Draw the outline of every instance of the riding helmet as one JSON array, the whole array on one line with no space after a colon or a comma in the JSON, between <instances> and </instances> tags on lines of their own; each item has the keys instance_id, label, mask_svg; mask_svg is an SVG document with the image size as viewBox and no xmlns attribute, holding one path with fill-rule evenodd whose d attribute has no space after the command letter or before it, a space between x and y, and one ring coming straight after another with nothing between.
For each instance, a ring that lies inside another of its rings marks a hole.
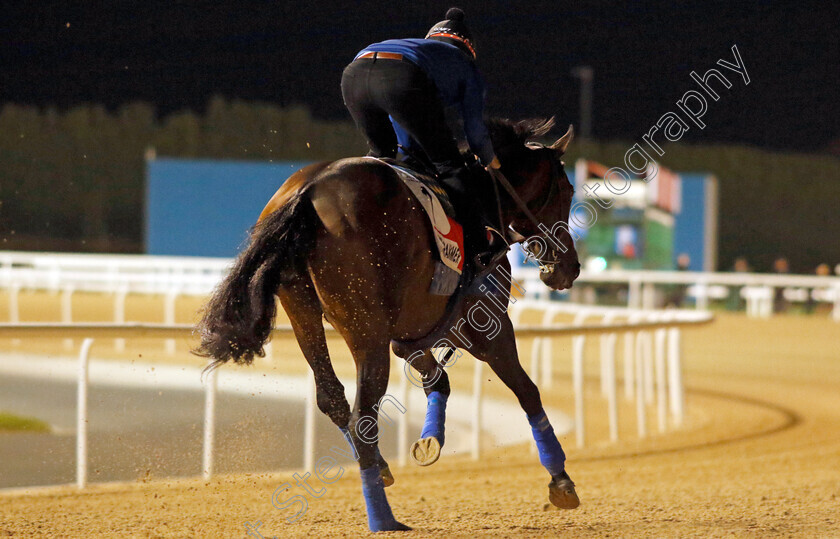
<instances>
[{"instance_id":1,"label":"riding helmet","mask_svg":"<svg viewBox=\"0 0 840 539\"><path fill-rule=\"evenodd\" d=\"M446 12L445 19L437 23L430 29L425 38L449 43L456 46L472 58L475 59L476 53L472 39L472 34L464 21L465 17L464 11L456 7L452 7Z\"/></svg>"}]
</instances>

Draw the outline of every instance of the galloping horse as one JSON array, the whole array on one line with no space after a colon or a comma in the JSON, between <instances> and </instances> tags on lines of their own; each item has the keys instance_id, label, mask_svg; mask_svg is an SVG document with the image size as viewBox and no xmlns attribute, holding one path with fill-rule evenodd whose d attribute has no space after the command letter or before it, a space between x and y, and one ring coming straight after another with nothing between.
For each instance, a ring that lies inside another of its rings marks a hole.
<instances>
[{"instance_id":1,"label":"galloping horse","mask_svg":"<svg viewBox=\"0 0 840 539\"><path fill-rule=\"evenodd\" d=\"M445 406L450 390L444 364L439 363L430 350L447 342L451 352L457 347L486 362L517 397L530 422L541 461L550 474L549 499L558 507L572 509L580 504L573 483L565 471L565 455L544 412L539 392L519 363L513 327L506 311L510 292L510 266L504 259L488 279L508 283L494 301L484 300L476 293L459 302L454 317L447 297L429 294L436 258L431 227L419 203L389 165L370 158L352 158L307 166L290 177L272 198L252 232L250 242L206 306L199 328L201 343L195 353L215 359L212 366L231 360L248 365L270 337L276 312L275 294L289 316L297 341L314 374L319 409L337 425L358 456L370 530L375 531L411 529L395 520L383 488L394 480L378 449L377 407L386 392L390 368L389 344L400 343L393 348L421 375L427 396L427 414L421 440L413 447L414 456L422 465L435 461L444 441ZM569 288L581 269L567 226L573 191L560 160L573 135L571 130L549 147L528 141L551 130L554 120L489 121L488 128L511 192L499 189L499 217L508 240L521 243L530 237L531 252L540 264L542 281L552 289ZM357 393L352 412L329 358L322 317L332 324L348 344L357 368ZM427 340L416 354L407 343L421 343L444 319L451 320L464 317L444 333L434 348ZM493 316L499 323L488 336L487 325L478 321L478 310L488 320Z\"/></svg>"}]
</instances>

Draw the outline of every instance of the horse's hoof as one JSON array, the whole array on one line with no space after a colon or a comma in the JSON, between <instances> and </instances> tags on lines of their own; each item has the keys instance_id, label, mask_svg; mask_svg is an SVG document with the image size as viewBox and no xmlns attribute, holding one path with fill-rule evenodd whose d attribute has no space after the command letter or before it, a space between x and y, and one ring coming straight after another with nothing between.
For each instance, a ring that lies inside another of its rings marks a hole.
<instances>
[{"instance_id":1,"label":"horse's hoof","mask_svg":"<svg viewBox=\"0 0 840 539\"><path fill-rule=\"evenodd\" d=\"M388 487L394 484L395 480L387 464L385 466L380 468L380 474L382 478L385 487Z\"/></svg>"},{"instance_id":2,"label":"horse's hoof","mask_svg":"<svg viewBox=\"0 0 840 539\"><path fill-rule=\"evenodd\" d=\"M439 442L435 437L431 436L419 440L413 443L410 449L410 454L415 463L420 466L428 466L436 462L440 458L441 447Z\"/></svg>"},{"instance_id":3,"label":"horse's hoof","mask_svg":"<svg viewBox=\"0 0 840 539\"><path fill-rule=\"evenodd\" d=\"M412 528L401 523L395 520L391 522L374 527L377 529L371 528L372 533L373 532L402 531L411 531Z\"/></svg>"},{"instance_id":4,"label":"horse's hoof","mask_svg":"<svg viewBox=\"0 0 840 539\"><path fill-rule=\"evenodd\" d=\"M569 477L565 470L559 477L553 478L549 485L549 500L555 506L562 509L575 509L580 505L580 501L576 492L574 483Z\"/></svg>"}]
</instances>

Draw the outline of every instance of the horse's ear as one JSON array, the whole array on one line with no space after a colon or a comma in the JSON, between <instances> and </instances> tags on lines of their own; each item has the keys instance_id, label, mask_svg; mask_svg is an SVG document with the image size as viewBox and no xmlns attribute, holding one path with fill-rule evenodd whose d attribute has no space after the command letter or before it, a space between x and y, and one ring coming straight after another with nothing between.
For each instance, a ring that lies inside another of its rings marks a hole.
<instances>
[{"instance_id":1,"label":"horse's ear","mask_svg":"<svg viewBox=\"0 0 840 539\"><path fill-rule=\"evenodd\" d=\"M574 130L572 125L570 125L566 133L561 137L553 144L549 147L563 154L566 150L569 144L572 140L574 135Z\"/></svg>"}]
</instances>

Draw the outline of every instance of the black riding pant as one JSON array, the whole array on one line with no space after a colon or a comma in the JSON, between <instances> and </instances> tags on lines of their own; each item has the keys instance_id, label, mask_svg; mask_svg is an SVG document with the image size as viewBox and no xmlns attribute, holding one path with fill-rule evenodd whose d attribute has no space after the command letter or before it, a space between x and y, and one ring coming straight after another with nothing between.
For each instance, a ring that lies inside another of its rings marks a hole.
<instances>
[{"instance_id":1,"label":"black riding pant","mask_svg":"<svg viewBox=\"0 0 840 539\"><path fill-rule=\"evenodd\" d=\"M347 66L343 73L341 85L344 102L359 129L366 135L372 157L396 157L397 139L389 119L389 115L419 144L436 169L441 182L448 193L464 227L468 249L474 252L483 250L486 245L486 234L482 223L488 197L483 188L491 185L475 185L481 178L470 178L445 117L444 107L439 98L436 86L420 68L408 61L379 58L357 59Z\"/></svg>"},{"instance_id":2,"label":"black riding pant","mask_svg":"<svg viewBox=\"0 0 840 539\"><path fill-rule=\"evenodd\" d=\"M455 140L445 118L444 108L439 98L437 89L421 68L407 61L381 58L366 58L354 61L345 68L342 78L341 85L344 102L358 127L366 135L372 155L378 157L396 157L397 139L389 119L389 115L418 142L429 159L439 168L438 173L448 173L440 168L455 166L461 160Z\"/></svg>"}]
</instances>

